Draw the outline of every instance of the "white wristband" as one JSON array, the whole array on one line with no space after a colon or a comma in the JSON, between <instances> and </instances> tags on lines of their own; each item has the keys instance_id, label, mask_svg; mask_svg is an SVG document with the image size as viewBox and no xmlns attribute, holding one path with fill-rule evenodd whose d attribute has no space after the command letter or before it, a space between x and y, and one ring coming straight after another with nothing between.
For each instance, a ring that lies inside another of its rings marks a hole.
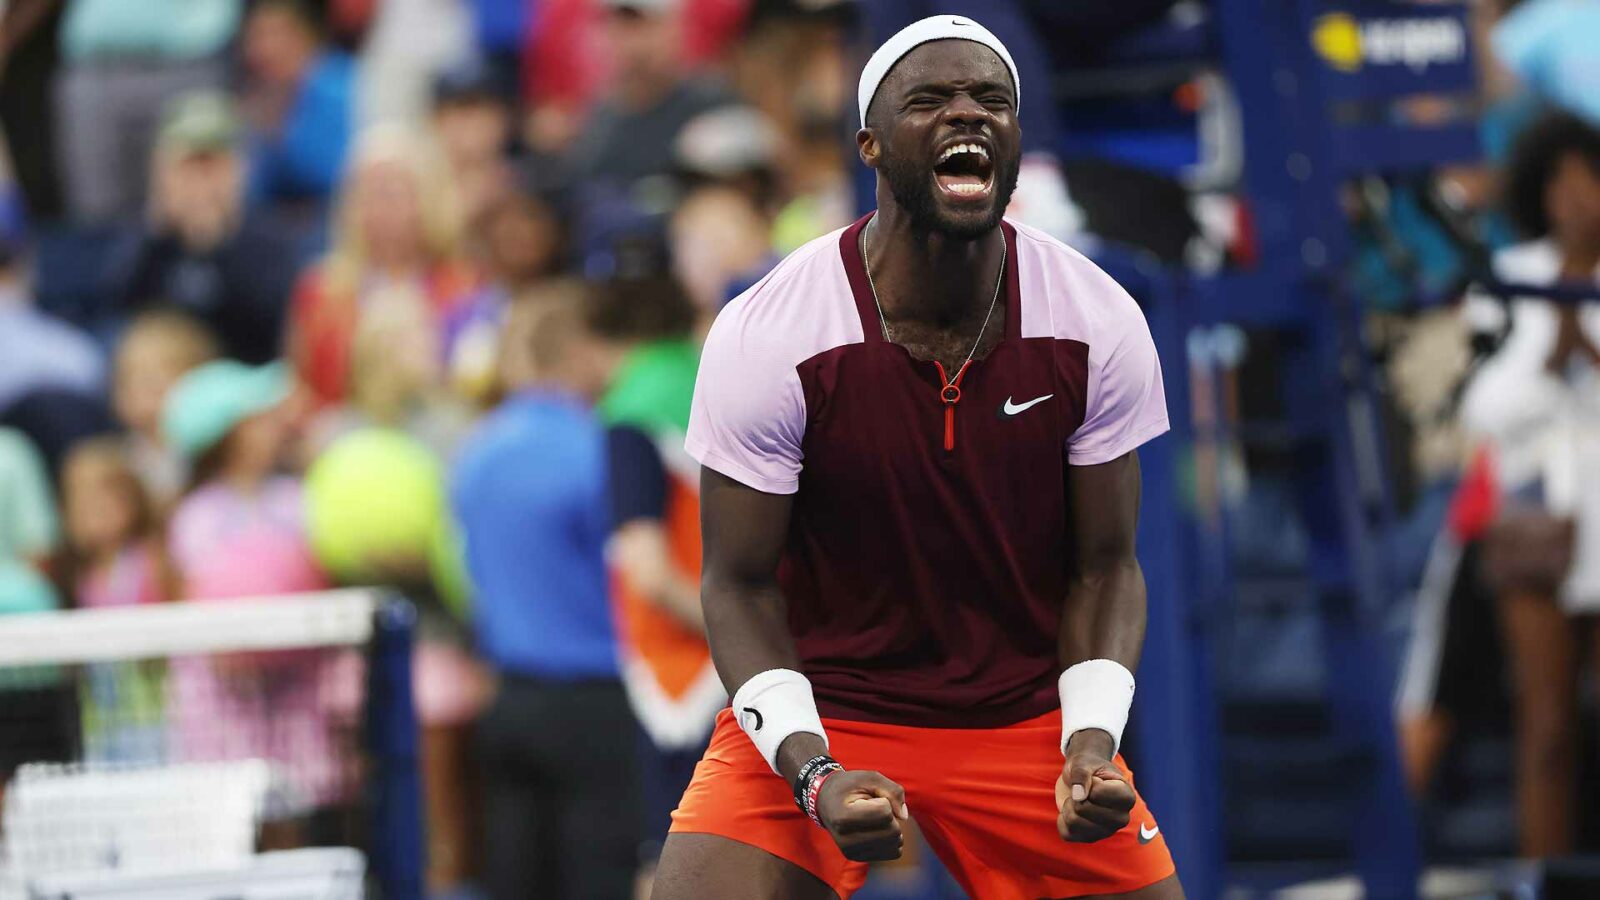
<instances>
[{"instance_id":1,"label":"white wristband","mask_svg":"<svg viewBox=\"0 0 1600 900\"><path fill-rule=\"evenodd\" d=\"M732 701L732 710L740 726L753 742L774 773L778 773L776 758L780 744L790 735L801 732L813 733L822 738L826 748L827 738L818 714L809 680L802 673L789 669L771 669L753 676L736 691Z\"/></svg>"},{"instance_id":2,"label":"white wristband","mask_svg":"<svg viewBox=\"0 0 1600 900\"><path fill-rule=\"evenodd\" d=\"M1061 745L1063 753L1074 732L1087 729L1100 729L1109 733L1113 740L1113 755L1118 750L1128 719L1135 688L1134 676L1126 667L1112 660L1094 659L1075 664L1062 673L1059 680L1063 727Z\"/></svg>"}]
</instances>

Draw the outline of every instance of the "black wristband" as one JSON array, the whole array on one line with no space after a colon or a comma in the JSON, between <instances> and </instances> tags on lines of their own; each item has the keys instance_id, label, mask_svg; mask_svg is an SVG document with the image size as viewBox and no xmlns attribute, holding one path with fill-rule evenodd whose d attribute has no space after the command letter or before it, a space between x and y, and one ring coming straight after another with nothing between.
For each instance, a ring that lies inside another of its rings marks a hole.
<instances>
[{"instance_id":1,"label":"black wristband","mask_svg":"<svg viewBox=\"0 0 1600 900\"><path fill-rule=\"evenodd\" d=\"M805 796L811 780L819 773L831 766L843 769L841 765L829 755L819 755L810 759L803 764L792 786L794 800L798 808L803 811L807 811Z\"/></svg>"}]
</instances>

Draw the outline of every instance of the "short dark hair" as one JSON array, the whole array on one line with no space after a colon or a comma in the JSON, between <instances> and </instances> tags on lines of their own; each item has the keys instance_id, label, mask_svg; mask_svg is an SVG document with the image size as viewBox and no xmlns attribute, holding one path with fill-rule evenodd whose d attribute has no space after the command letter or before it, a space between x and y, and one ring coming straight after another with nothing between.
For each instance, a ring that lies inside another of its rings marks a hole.
<instances>
[{"instance_id":1,"label":"short dark hair","mask_svg":"<svg viewBox=\"0 0 1600 900\"><path fill-rule=\"evenodd\" d=\"M685 289L674 275L664 274L614 278L595 283L590 290L587 317L590 328L602 338L619 341L645 341L684 337L690 333L696 321L696 310Z\"/></svg>"},{"instance_id":2,"label":"short dark hair","mask_svg":"<svg viewBox=\"0 0 1600 900\"><path fill-rule=\"evenodd\" d=\"M1562 159L1570 153L1580 154L1596 173L1600 175L1600 130L1572 114L1558 112L1548 114L1529 126L1515 142L1507 166L1504 190L1504 206L1514 225L1529 239L1545 236L1550 228L1545 205L1546 190Z\"/></svg>"}]
</instances>

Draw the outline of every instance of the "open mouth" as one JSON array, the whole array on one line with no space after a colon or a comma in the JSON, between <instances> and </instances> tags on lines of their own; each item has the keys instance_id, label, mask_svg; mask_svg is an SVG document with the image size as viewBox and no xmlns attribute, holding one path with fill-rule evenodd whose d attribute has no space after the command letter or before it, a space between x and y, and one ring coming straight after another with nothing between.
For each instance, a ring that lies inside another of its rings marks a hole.
<instances>
[{"instance_id":1,"label":"open mouth","mask_svg":"<svg viewBox=\"0 0 1600 900\"><path fill-rule=\"evenodd\" d=\"M944 192L963 198L980 197L988 194L992 186L993 166L988 149L980 144L968 142L954 144L946 148L940 155L934 167L935 179Z\"/></svg>"}]
</instances>

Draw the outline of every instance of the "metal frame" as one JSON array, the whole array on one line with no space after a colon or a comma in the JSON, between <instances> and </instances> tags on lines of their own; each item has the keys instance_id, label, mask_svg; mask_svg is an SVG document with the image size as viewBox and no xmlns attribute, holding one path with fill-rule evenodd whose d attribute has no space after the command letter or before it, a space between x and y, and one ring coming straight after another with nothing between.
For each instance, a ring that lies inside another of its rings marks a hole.
<instances>
[{"instance_id":1,"label":"metal frame","mask_svg":"<svg viewBox=\"0 0 1600 900\"><path fill-rule=\"evenodd\" d=\"M371 767L369 782L371 826L369 870L383 900L421 900L425 893L426 847L423 800L420 769L420 736L413 695L412 656L417 615L414 607L400 595L391 595L375 609L367 671L369 716L366 723L365 741Z\"/></svg>"},{"instance_id":2,"label":"metal frame","mask_svg":"<svg viewBox=\"0 0 1600 900\"><path fill-rule=\"evenodd\" d=\"M1177 414L1187 400L1185 335L1195 325L1225 322L1278 329L1301 349L1288 357L1284 376L1293 433L1303 436L1296 474L1300 508L1311 538L1311 575L1323 621L1329 705L1355 803L1349 834L1356 868L1370 896L1414 897L1421 862L1416 819L1401 773L1391 713L1392 661L1385 657L1377 615L1397 586L1387 583L1382 539L1393 517L1379 445L1371 372L1360 342L1358 303L1341 288L1338 277L1352 250L1339 194L1348 178L1409 170L1477 156L1475 129L1459 123L1423 126L1357 120L1346 113L1416 94L1469 91L1475 83L1463 2L1420 6L1384 0L1217 0L1214 4L1223 69L1239 100L1246 145L1245 191L1258 229L1261 266L1250 272L1183 284L1174 310L1147 304ZM1162 737L1146 748L1140 788L1158 811L1191 896L1218 897L1224 885L1214 703L1204 671L1209 647L1204 621L1229 596L1192 596L1199 560L1182 556L1185 516L1170 485L1172 438L1145 449L1147 492L1141 554L1151 586L1151 626L1141 672L1140 718ZM1445 38L1411 55L1404 46L1368 41L1370 27ZM1177 441L1193 436L1182 415L1173 415ZM1187 667L1201 675L1186 683L1179 674ZM1458 54L1450 38L1457 28L1462 38Z\"/></svg>"}]
</instances>

